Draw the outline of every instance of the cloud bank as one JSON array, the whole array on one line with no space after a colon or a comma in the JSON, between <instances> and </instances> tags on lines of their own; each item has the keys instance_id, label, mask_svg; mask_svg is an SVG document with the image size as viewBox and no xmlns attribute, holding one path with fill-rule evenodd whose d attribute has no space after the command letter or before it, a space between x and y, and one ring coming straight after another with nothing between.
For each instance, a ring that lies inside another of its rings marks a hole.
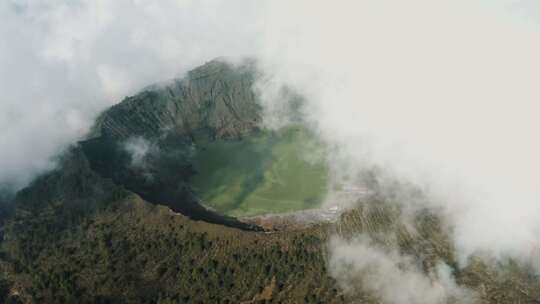
<instances>
[{"instance_id":1,"label":"cloud bank","mask_svg":"<svg viewBox=\"0 0 540 304\"><path fill-rule=\"evenodd\" d=\"M339 148L339 155L348 162L351 171L377 167L382 173L379 177L381 183L392 180L405 181L421 189L433 206L443 208L453 224L455 240L463 260L470 254L489 251L500 257L508 255L532 259L540 240L540 186L537 175L540 170L540 143L537 139L540 92L537 83L540 66L540 30L537 12L529 1L418 1L364 0L333 3L315 1L273 2L266 10L264 49L261 56L264 69L274 76L266 89L276 92L282 84L290 85L306 98L306 115L325 140ZM269 97L266 102L271 105L276 101Z\"/></svg>"},{"instance_id":2,"label":"cloud bank","mask_svg":"<svg viewBox=\"0 0 540 304\"><path fill-rule=\"evenodd\" d=\"M438 265L433 273L425 274L413 257L401 255L393 249L381 248L364 238L358 238L350 242L335 238L331 241L329 246L331 253L329 263L331 274L337 278L343 290L351 294L373 295L378 298L384 303L401 304L473 303L477 302L477 295L470 290L457 285L448 265L442 263Z\"/></svg>"},{"instance_id":3,"label":"cloud bank","mask_svg":"<svg viewBox=\"0 0 540 304\"><path fill-rule=\"evenodd\" d=\"M87 131L100 111L149 84L180 76L189 69L219 56L237 57L251 54L256 37L257 6L250 1L219 2L215 1L183 1L167 0L158 2L122 0L118 1L52 0L41 1L7 0L0 3L0 95L0 186L18 189L27 184L35 175L54 166L52 157Z\"/></svg>"}]
</instances>

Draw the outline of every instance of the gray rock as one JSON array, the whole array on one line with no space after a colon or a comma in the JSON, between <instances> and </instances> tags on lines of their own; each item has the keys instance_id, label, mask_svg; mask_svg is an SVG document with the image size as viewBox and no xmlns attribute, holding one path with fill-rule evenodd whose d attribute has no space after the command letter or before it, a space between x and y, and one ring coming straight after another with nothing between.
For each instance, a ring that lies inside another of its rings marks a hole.
<instances>
[{"instance_id":1,"label":"gray rock","mask_svg":"<svg viewBox=\"0 0 540 304\"><path fill-rule=\"evenodd\" d=\"M252 86L257 76L254 61L246 61L236 67L221 60L215 60L189 72L185 78L177 79L166 85L155 85L134 96L125 98L122 102L114 106L100 115L89 137L107 137L119 140L135 136L142 136L148 138L154 138L159 136L165 131L171 131L180 135L185 135L201 129L207 130L214 136L220 138L237 137L257 127L261 117L261 108L257 102Z\"/></svg>"}]
</instances>

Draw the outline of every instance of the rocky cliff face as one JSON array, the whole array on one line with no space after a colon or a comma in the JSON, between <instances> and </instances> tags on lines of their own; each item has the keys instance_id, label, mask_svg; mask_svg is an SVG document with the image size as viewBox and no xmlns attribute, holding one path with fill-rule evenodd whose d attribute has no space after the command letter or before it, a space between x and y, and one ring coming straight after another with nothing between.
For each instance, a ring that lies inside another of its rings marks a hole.
<instances>
[{"instance_id":1,"label":"rocky cliff face","mask_svg":"<svg viewBox=\"0 0 540 304\"><path fill-rule=\"evenodd\" d=\"M240 223L232 218L224 217L202 207L190 189L189 180L194 172L189 159L195 134L202 134L212 139L223 138L238 138L257 129L260 119L261 109L252 88L257 75L253 61L246 61L236 66L218 60L214 60L189 72L185 78L175 80L167 84L150 86L142 92L126 99L101 114L87 139L79 143L93 170L151 202L168 206L175 211L196 219L250 229L254 226ZM156 148L140 159L144 162L144 170L132 164L133 156L124 148L129 139L139 139Z\"/></svg>"},{"instance_id":2,"label":"rocky cliff face","mask_svg":"<svg viewBox=\"0 0 540 304\"><path fill-rule=\"evenodd\" d=\"M97 137L101 136L117 139L125 139L132 136L157 137L166 132L172 132L183 135L202 129L209 131L216 137L237 137L255 128L260 120L260 107L257 103L252 87L257 75L253 62L247 61L238 66L234 66L218 60L214 60L189 72L185 78L175 80L166 85L156 85L148 88L140 94L125 99L102 114L92 132L90 137Z\"/></svg>"}]
</instances>

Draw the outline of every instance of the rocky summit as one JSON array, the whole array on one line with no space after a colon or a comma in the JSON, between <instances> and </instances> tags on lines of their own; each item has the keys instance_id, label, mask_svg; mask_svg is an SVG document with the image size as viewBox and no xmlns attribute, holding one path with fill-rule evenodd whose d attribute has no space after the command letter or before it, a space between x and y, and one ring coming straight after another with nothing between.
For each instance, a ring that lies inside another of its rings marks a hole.
<instances>
[{"instance_id":1,"label":"rocky summit","mask_svg":"<svg viewBox=\"0 0 540 304\"><path fill-rule=\"evenodd\" d=\"M261 119L261 109L252 88L257 76L254 62L246 61L236 67L219 60L215 60L189 72L185 78L174 80L170 83L150 86L137 95L125 99L100 115L89 137L113 138L117 140L137 136L152 138L162 136L163 132L170 132L187 137L195 131L204 130L210 132L214 138L226 138L237 137L256 128Z\"/></svg>"}]
</instances>

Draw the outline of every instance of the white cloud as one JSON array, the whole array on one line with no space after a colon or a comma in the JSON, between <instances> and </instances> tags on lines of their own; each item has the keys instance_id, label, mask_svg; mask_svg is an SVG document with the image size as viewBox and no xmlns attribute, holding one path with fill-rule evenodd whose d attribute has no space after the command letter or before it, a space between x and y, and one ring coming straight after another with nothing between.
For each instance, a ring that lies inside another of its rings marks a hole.
<instances>
[{"instance_id":1,"label":"white cloud","mask_svg":"<svg viewBox=\"0 0 540 304\"><path fill-rule=\"evenodd\" d=\"M149 153L154 153L157 151L157 147L153 145L147 140L141 137L132 137L125 141L123 147L125 151L129 153L131 160L131 165L137 167L145 167L145 159Z\"/></svg>"},{"instance_id":2,"label":"white cloud","mask_svg":"<svg viewBox=\"0 0 540 304\"><path fill-rule=\"evenodd\" d=\"M122 0L117 1L55 0L38 1L9 0L0 2L0 95L0 184L10 184L17 188L23 186L36 174L54 166L50 159L66 145L73 142L87 131L98 112L149 84L180 76L189 69L219 56L239 56L250 54L257 43L256 28L258 9L253 1L222 2L209 0L197 1L183 1L167 0L158 2Z\"/></svg>"},{"instance_id":3,"label":"white cloud","mask_svg":"<svg viewBox=\"0 0 540 304\"><path fill-rule=\"evenodd\" d=\"M475 303L478 296L473 292L456 284L449 266L441 262L436 268L427 273L418 266L418 262L413 257L401 255L393 249L383 248L371 243L366 239L360 237L351 241L346 241L342 239L333 239L330 243L331 254L329 262L329 268L333 276L337 278L344 291L354 296L369 294L376 297L386 304L412 304Z\"/></svg>"},{"instance_id":4,"label":"white cloud","mask_svg":"<svg viewBox=\"0 0 540 304\"><path fill-rule=\"evenodd\" d=\"M540 26L537 22L538 11L525 13L520 7L532 3L525 1L368 0L331 2L319 1L274 1L267 8L262 65L273 77L272 83L288 84L307 97L306 113L325 140L339 147L339 154L357 169L376 166L385 174L380 176L407 182L421 188L436 207L443 207L455 227L455 240L463 261L467 255L481 251L490 251L500 257L508 255L530 259L540 243L540 186L537 175L540 170L540 142L536 139L540 124L538 119L540 94L537 82L540 65Z\"/></svg>"}]
</instances>

